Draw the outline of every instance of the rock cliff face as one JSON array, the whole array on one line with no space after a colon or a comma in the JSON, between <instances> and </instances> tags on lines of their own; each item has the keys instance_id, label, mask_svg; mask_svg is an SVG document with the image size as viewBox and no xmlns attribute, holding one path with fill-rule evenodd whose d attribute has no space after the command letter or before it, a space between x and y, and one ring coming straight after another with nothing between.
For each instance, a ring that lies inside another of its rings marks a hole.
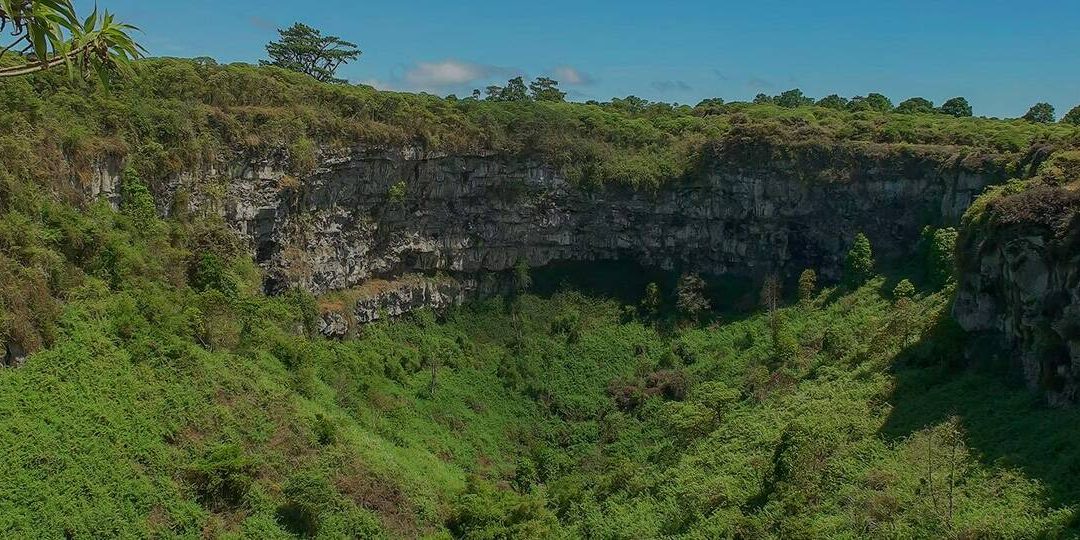
<instances>
[{"instance_id":1,"label":"rock cliff face","mask_svg":"<svg viewBox=\"0 0 1080 540\"><path fill-rule=\"evenodd\" d=\"M336 297L324 298L320 311L319 331L327 337L344 338L361 325L376 321L386 317L395 317L420 308L440 310L502 291L501 283L495 279L476 279L464 277L456 278L443 275L431 276L410 274L390 280L374 279L366 282L363 286Z\"/></svg>"},{"instance_id":2,"label":"rock cliff face","mask_svg":"<svg viewBox=\"0 0 1080 540\"><path fill-rule=\"evenodd\" d=\"M358 287L370 279L440 271L463 280L512 268L520 259L533 268L559 262L623 259L662 269L760 277L774 271L789 276L811 266L826 278L838 278L844 255L855 233L863 230L871 239L879 259L907 255L924 225L954 224L982 188L1005 177L1003 168L990 159L961 161L934 150L875 145L776 145L758 141L735 141L710 150L695 173L652 190L618 186L589 187L572 184L548 166L530 159L497 155L469 156L432 155L413 150L372 151L360 149L322 157L319 168L307 175L290 174L288 157L220 164L180 175L154 185L163 212L180 205L220 214L249 241L259 262L267 269L269 292L297 284L317 293ZM117 167L106 167L95 176L93 191L114 200Z\"/></svg>"},{"instance_id":3,"label":"rock cliff face","mask_svg":"<svg viewBox=\"0 0 1080 540\"><path fill-rule=\"evenodd\" d=\"M541 163L502 156L436 156L407 152L357 152L328 159L311 175L294 181L280 164L269 162L245 169L240 177L229 179L220 211L253 244L259 261L269 270L269 290L296 283L317 293L354 287L373 277L440 271L467 276L510 269L521 259L534 268L555 262L630 259L643 265L716 274L764 275L769 272L793 273L812 266L828 277L837 277L845 253L854 234L865 230L882 257L902 256L911 248L924 224L955 223L977 193L1003 176L1002 170L986 163L966 166L927 154L903 153L874 154L875 149L837 148L781 153L774 148L749 144L715 150L697 174L652 191L616 186L593 188L575 186Z\"/></svg>"},{"instance_id":4,"label":"rock cliff face","mask_svg":"<svg viewBox=\"0 0 1080 540\"><path fill-rule=\"evenodd\" d=\"M990 224L968 233L970 237L960 254L962 263L953 317L968 331L980 334L978 339L1001 345L992 352L1007 355L1020 364L1030 387L1044 392L1052 404L1074 403L1080 395L1080 217L1080 195L1059 189L1036 189L1003 200ZM977 362L985 358L970 358Z\"/></svg>"}]
</instances>

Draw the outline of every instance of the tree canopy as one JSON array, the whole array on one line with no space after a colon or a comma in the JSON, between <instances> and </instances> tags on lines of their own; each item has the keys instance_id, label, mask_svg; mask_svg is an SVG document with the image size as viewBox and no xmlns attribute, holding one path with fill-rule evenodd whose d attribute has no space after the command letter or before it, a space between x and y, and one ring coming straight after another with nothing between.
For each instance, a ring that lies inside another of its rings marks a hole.
<instances>
[{"instance_id":1,"label":"tree canopy","mask_svg":"<svg viewBox=\"0 0 1080 540\"><path fill-rule=\"evenodd\" d=\"M1076 125L1080 126L1080 105L1072 109L1062 117L1061 122L1068 124Z\"/></svg>"},{"instance_id":2,"label":"tree canopy","mask_svg":"<svg viewBox=\"0 0 1080 540\"><path fill-rule=\"evenodd\" d=\"M849 109L854 111L867 110L872 110L882 112L890 112L893 108L892 100L880 93L871 93L866 96L857 96L852 98L848 105Z\"/></svg>"},{"instance_id":3,"label":"tree canopy","mask_svg":"<svg viewBox=\"0 0 1080 540\"><path fill-rule=\"evenodd\" d=\"M940 108L940 112L956 117L971 117L973 114L972 107L964 97L955 97L946 101Z\"/></svg>"},{"instance_id":4,"label":"tree canopy","mask_svg":"<svg viewBox=\"0 0 1080 540\"><path fill-rule=\"evenodd\" d=\"M519 76L509 80L506 86L502 87L495 85L488 86L485 91L487 96L487 101L499 101L503 102L514 101L524 101L529 99L528 88L523 78Z\"/></svg>"},{"instance_id":5,"label":"tree canopy","mask_svg":"<svg viewBox=\"0 0 1080 540\"><path fill-rule=\"evenodd\" d=\"M538 101L549 101L560 102L565 101L566 93L559 90L557 81L547 77L540 77L528 85L532 98Z\"/></svg>"},{"instance_id":6,"label":"tree canopy","mask_svg":"<svg viewBox=\"0 0 1080 540\"><path fill-rule=\"evenodd\" d=\"M861 283L869 277L873 269L874 263L871 245L869 239L861 232L856 235L853 245L847 256L845 263L846 277L854 283Z\"/></svg>"},{"instance_id":7,"label":"tree canopy","mask_svg":"<svg viewBox=\"0 0 1080 540\"><path fill-rule=\"evenodd\" d=\"M902 102L896 107L895 112L907 114L922 113L933 113L937 111L931 101L921 97L913 97Z\"/></svg>"},{"instance_id":8,"label":"tree canopy","mask_svg":"<svg viewBox=\"0 0 1080 540\"><path fill-rule=\"evenodd\" d=\"M558 88L559 82L548 77L539 77L526 85L523 77L519 76L509 80L505 86L491 85L485 88L486 101L505 102L533 100L537 101L560 102L565 101L566 93ZM475 90L473 96L479 99L479 90Z\"/></svg>"},{"instance_id":9,"label":"tree canopy","mask_svg":"<svg viewBox=\"0 0 1080 540\"><path fill-rule=\"evenodd\" d=\"M775 98L775 103L781 107L794 108L811 105L815 102L813 99L804 95L800 89L796 88L784 92Z\"/></svg>"},{"instance_id":10,"label":"tree canopy","mask_svg":"<svg viewBox=\"0 0 1080 540\"><path fill-rule=\"evenodd\" d=\"M0 31L8 31L9 42L0 45L0 60L10 54L19 56L24 61L12 66L0 67L0 77L19 76L48 69L62 65L79 70L87 76L95 74L106 82L110 73L117 69L125 69L130 61L143 55L144 49L131 38L130 34L137 27L117 21L109 11L100 12L96 9L84 19L78 16L70 0L0 0Z\"/></svg>"},{"instance_id":11,"label":"tree canopy","mask_svg":"<svg viewBox=\"0 0 1080 540\"><path fill-rule=\"evenodd\" d=\"M267 44L266 49L271 61L259 61L264 65L271 65L307 74L322 82L344 83L345 81L336 77L336 72L339 67L358 58L362 53L354 43L345 41L336 36L323 36L321 31L298 22L287 29L278 29L281 40Z\"/></svg>"},{"instance_id":12,"label":"tree canopy","mask_svg":"<svg viewBox=\"0 0 1080 540\"><path fill-rule=\"evenodd\" d=\"M836 110L846 110L849 100L836 94L832 94L817 101L816 105L820 107L828 108Z\"/></svg>"},{"instance_id":13,"label":"tree canopy","mask_svg":"<svg viewBox=\"0 0 1080 540\"><path fill-rule=\"evenodd\" d=\"M1054 107L1048 103L1040 102L1031 107L1027 113L1023 117L1024 120L1039 123L1053 123L1055 120L1055 114Z\"/></svg>"}]
</instances>

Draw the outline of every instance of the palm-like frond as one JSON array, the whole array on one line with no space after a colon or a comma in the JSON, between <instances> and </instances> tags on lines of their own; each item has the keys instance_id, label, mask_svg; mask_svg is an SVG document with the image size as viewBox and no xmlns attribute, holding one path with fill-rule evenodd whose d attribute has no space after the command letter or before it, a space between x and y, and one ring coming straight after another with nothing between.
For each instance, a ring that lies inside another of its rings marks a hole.
<instances>
[{"instance_id":1,"label":"palm-like frond","mask_svg":"<svg viewBox=\"0 0 1080 540\"><path fill-rule=\"evenodd\" d=\"M84 20L78 17L70 0L0 0L0 30L10 26L17 43L27 41L27 46L24 50L33 52L33 59L25 65L0 69L0 77L21 75L65 64L72 75L79 70L85 75L96 74L107 83L109 73L126 70L130 61L144 55L145 51L130 35L139 29L132 25L116 21L113 15L107 11L100 14L96 7Z\"/></svg>"}]
</instances>

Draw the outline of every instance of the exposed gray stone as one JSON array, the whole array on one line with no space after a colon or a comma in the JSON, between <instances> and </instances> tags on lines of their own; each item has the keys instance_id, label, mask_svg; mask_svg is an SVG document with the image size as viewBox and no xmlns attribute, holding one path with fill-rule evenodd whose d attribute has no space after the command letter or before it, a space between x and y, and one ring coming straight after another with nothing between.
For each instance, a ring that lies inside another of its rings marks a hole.
<instances>
[{"instance_id":1,"label":"exposed gray stone","mask_svg":"<svg viewBox=\"0 0 1080 540\"><path fill-rule=\"evenodd\" d=\"M1005 347L1002 351L1020 365L1029 386L1045 393L1050 403L1059 405L1075 402L1080 392L1080 253L1072 252L1054 239L1050 231L1040 231L1021 226L997 230L979 239L968 256L978 264L961 272L954 309L954 317L966 331L1004 337Z\"/></svg>"},{"instance_id":2,"label":"exposed gray stone","mask_svg":"<svg viewBox=\"0 0 1080 540\"><path fill-rule=\"evenodd\" d=\"M349 324L344 314L334 311L328 311L321 314L319 321L319 332L325 337L341 339L347 336L349 331Z\"/></svg>"},{"instance_id":3,"label":"exposed gray stone","mask_svg":"<svg viewBox=\"0 0 1080 540\"><path fill-rule=\"evenodd\" d=\"M255 161L227 160L153 182L163 213L182 200L194 211L221 215L250 245L267 274L269 291L300 285L316 294L358 287L374 278L392 279L411 273L446 272L465 279L512 268L519 259L536 268L557 262L623 259L658 268L756 276L776 271L792 276L808 266L827 279L839 277L843 258L856 232L867 232L880 259L910 254L924 224L954 224L976 194L1004 176L1000 169L971 170L948 156L845 146L796 152L752 141L716 149L691 178L670 180L656 190L615 185L589 188L573 184L540 162L502 155L440 155L412 149L384 150L356 149L320 156L320 167L305 178L291 178L286 157L280 156ZM396 294L399 306L443 301L443 293L417 290ZM391 188L402 182L406 188L403 200L391 198ZM358 314L357 320L374 319L378 308Z\"/></svg>"},{"instance_id":4,"label":"exposed gray stone","mask_svg":"<svg viewBox=\"0 0 1080 540\"><path fill-rule=\"evenodd\" d=\"M982 187L998 179L995 173L978 173L924 157L871 157L853 153L815 163L784 161L758 163L719 154L694 178L673 180L656 191L616 186L589 189L576 186L540 163L503 156L425 156L416 151L356 152L328 157L315 173L290 185L283 183L285 165L271 161L256 163L225 180L227 191L219 211L252 244L274 287L298 285L317 293L354 287L374 277L394 277L410 272L448 271L456 275L508 270L521 258L534 268L555 262L630 259L647 266L722 274L760 275L774 271L792 274L813 266L826 278L838 278L843 256L856 232L866 231L881 257L900 256L912 248L925 224L953 223ZM391 187L401 182L406 185L406 196L400 201L390 199ZM191 205L206 209L214 206L196 198Z\"/></svg>"},{"instance_id":5,"label":"exposed gray stone","mask_svg":"<svg viewBox=\"0 0 1080 540\"><path fill-rule=\"evenodd\" d=\"M2 349L4 354L0 360L0 365L8 367L19 367L26 361L27 353L25 349L17 343L13 342L7 342L9 343L4 343Z\"/></svg>"}]
</instances>

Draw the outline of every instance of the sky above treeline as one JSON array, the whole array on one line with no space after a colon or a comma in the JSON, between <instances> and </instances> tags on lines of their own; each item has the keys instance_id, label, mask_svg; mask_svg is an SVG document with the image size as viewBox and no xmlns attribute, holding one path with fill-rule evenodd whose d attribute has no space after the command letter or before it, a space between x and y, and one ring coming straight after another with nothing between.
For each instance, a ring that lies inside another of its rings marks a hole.
<instances>
[{"instance_id":1,"label":"sky above treeline","mask_svg":"<svg viewBox=\"0 0 1080 540\"><path fill-rule=\"evenodd\" d=\"M1036 101L1054 104L1059 117L1080 102L1080 0L975 0L837 1L767 0L731 1L549 0L544 2L412 0L408 1L356 0L97 0L97 4L143 29L142 41L153 56L212 57L221 62L256 62L265 57L265 43L278 37L275 29L300 21L358 44L364 56L339 70L340 77L386 89L460 95L520 75L531 78L542 75L554 77L575 101L636 95L650 100L695 104L702 99L748 100L758 93L776 94L796 86L814 98L833 93L849 96L881 91L895 102L917 95L939 103L952 96L968 96L978 116L1020 117ZM75 0L81 10L93 9L93 0Z\"/></svg>"}]
</instances>

